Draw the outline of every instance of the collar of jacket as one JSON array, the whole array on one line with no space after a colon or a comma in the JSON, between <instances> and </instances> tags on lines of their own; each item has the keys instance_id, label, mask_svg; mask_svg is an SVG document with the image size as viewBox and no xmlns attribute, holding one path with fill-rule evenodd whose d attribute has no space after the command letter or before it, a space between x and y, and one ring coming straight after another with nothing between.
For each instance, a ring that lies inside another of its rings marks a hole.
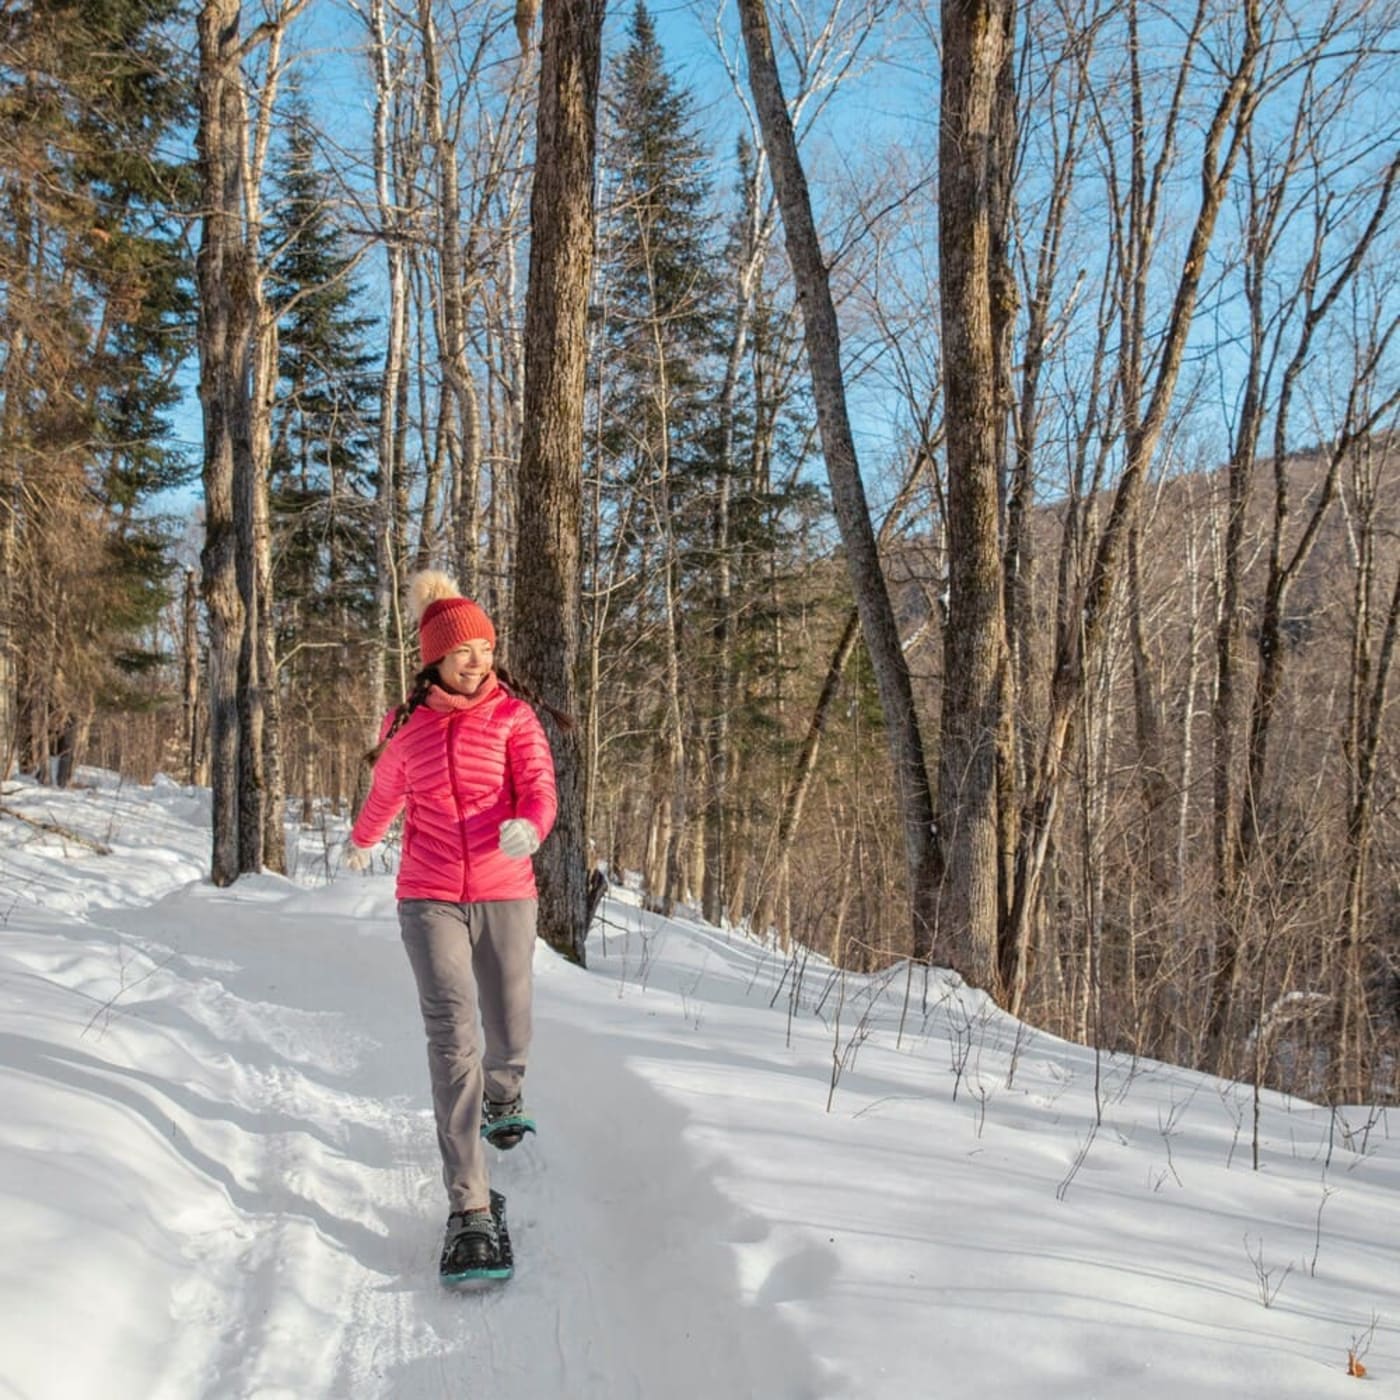
<instances>
[{"instance_id":1,"label":"collar of jacket","mask_svg":"<svg viewBox=\"0 0 1400 1400\"><path fill-rule=\"evenodd\" d=\"M475 693L469 696L447 690L435 684L431 685L428 692L426 703L430 709L443 713L469 710L475 708L496 693L500 686L497 674L493 670L485 677Z\"/></svg>"}]
</instances>

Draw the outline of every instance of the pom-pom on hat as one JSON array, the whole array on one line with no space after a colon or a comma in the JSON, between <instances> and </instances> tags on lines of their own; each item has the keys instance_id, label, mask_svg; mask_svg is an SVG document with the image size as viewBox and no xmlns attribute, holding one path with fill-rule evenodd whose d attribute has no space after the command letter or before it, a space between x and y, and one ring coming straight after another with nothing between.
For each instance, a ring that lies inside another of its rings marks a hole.
<instances>
[{"instance_id":1,"label":"pom-pom on hat","mask_svg":"<svg viewBox=\"0 0 1400 1400\"><path fill-rule=\"evenodd\" d=\"M436 571L422 571L412 577L409 584L409 613L419 626L421 663L425 667L435 664L457 647L473 640L484 639L494 647L497 636L491 620L477 603L460 595L454 581L446 574Z\"/></svg>"}]
</instances>

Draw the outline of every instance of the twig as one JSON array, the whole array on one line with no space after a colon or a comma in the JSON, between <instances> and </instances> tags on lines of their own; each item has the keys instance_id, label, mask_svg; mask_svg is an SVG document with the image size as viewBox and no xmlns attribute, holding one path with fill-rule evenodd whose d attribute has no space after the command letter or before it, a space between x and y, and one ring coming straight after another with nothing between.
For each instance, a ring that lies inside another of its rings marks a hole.
<instances>
[{"instance_id":1,"label":"twig","mask_svg":"<svg viewBox=\"0 0 1400 1400\"><path fill-rule=\"evenodd\" d=\"M1348 1374L1363 1379L1367 1372L1362 1360L1371 1347L1380 1319L1373 1310L1368 1328L1359 1334L1353 1334L1348 1355Z\"/></svg>"},{"instance_id":2,"label":"twig","mask_svg":"<svg viewBox=\"0 0 1400 1400\"><path fill-rule=\"evenodd\" d=\"M1266 1309L1270 1308L1280 1289L1293 1268L1292 1260L1286 1265L1276 1284L1271 1281L1278 1268L1270 1269L1265 1267L1263 1241L1261 1237L1257 1255L1250 1249L1247 1231L1244 1237L1247 1256L1250 1260L1254 1268L1259 1296L1262 1304Z\"/></svg>"},{"instance_id":3,"label":"twig","mask_svg":"<svg viewBox=\"0 0 1400 1400\"><path fill-rule=\"evenodd\" d=\"M1086 1137L1074 1159L1068 1172L1057 1188L1055 1198L1063 1202L1066 1198L1070 1186L1083 1164L1096 1137L1100 1124L1097 1119L1090 1123Z\"/></svg>"},{"instance_id":4,"label":"twig","mask_svg":"<svg viewBox=\"0 0 1400 1400\"><path fill-rule=\"evenodd\" d=\"M1315 1277L1320 1248L1322 1213L1327 1201L1334 1192L1335 1188L1324 1186L1317 1211L1315 1225L1315 1244L1309 1267L1310 1276Z\"/></svg>"},{"instance_id":5,"label":"twig","mask_svg":"<svg viewBox=\"0 0 1400 1400\"><path fill-rule=\"evenodd\" d=\"M125 980L125 966L123 962L121 982L116 992L96 1009L80 1034L80 1038L84 1038L100 1017L112 1010L118 1000L128 992L133 990L163 968L177 955L173 950L158 962L154 963L148 971L134 981L128 984Z\"/></svg>"},{"instance_id":6,"label":"twig","mask_svg":"<svg viewBox=\"0 0 1400 1400\"><path fill-rule=\"evenodd\" d=\"M88 848L101 855L111 854L111 847L53 821L30 817L6 805L0 805L0 816L7 816L48 834L56 835L63 839L71 840Z\"/></svg>"}]
</instances>

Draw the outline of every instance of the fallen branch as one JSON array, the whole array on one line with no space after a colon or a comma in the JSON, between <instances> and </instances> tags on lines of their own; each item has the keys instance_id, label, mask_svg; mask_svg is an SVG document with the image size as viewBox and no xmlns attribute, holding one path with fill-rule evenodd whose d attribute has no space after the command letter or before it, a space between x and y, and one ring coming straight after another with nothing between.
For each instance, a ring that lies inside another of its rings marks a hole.
<instances>
[{"instance_id":1,"label":"fallen branch","mask_svg":"<svg viewBox=\"0 0 1400 1400\"><path fill-rule=\"evenodd\" d=\"M111 854L111 848L104 843L79 833L56 822L27 816L8 806L0 805L0 816L7 816L47 834L56 835L65 840L71 840L89 848L98 854L104 855Z\"/></svg>"}]
</instances>

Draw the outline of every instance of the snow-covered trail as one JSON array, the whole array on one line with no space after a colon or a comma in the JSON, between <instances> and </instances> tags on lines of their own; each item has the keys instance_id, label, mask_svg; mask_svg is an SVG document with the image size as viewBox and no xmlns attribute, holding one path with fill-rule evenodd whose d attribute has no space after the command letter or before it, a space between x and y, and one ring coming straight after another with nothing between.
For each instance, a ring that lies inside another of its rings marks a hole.
<instances>
[{"instance_id":1,"label":"snow-covered trail","mask_svg":"<svg viewBox=\"0 0 1400 1400\"><path fill-rule=\"evenodd\" d=\"M1067 1400L1262 1395L1291 1400L1355 1394L1348 1353L1365 1361L1373 1394L1400 1392L1400 1136L1393 1111L1362 1105L1330 1110L1168 1065L1094 1052L1015 1022L948 972L901 968L860 976L688 918L662 919L615 891L590 939L587 973L537 951L537 1035L527 1094L541 1134L496 1160L519 1249L516 1279L488 1293L446 1295L434 1277L443 1211L421 1026L387 875L326 878L335 831L292 828L299 878L242 878L227 892L205 884L208 795L163 781L142 789L90 770L80 790L7 789L0 856L0 1400L270 1400L459 1398L761 1400Z\"/></svg>"},{"instance_id":2,"label":"snow-covered trail","mask_svg":"<svg viewBox=\"0 0 1400 1400\"><path fill-rule=\"evenodd\" d=\"M212 1353L201 1359L190 1337L168 1393L180 1395L197 1372L202 1396L510 1396L515 1400L562 1397L811 1396L824 1393L811 1363L773 1307L741 1301L732 1247L749 1228L682 1150L683 1115L626 1066L620 1041L605 1028L620 1015L615 990L539 948L536 1041L528 1094L541 1131L512 1153L494 1156L494 1183L509 1196L517 1276L503 1288L465 1296L444 1293L433 1276L444 1208L431 1123L421 1027L386 880L348 881L312 892L267 878L224 892L190 886L151 906L106 912L111 928L148 941L165 974L201 982L194 1025L187 998L169 1008L169 1030L185 1046L205 1040L216 1059L234 1042L244 1098L228 1153L179 1125L181 1116L214 1119L214 1105L160 1106L154 1084L132 1095L152 1122L170 1115L172 1148L228 1198L238 1224L202 1235L204 1286L189 1285ZM155 1005L122 1003L145 1026L163 1020Z\"/></svg>"}]
</instances>

